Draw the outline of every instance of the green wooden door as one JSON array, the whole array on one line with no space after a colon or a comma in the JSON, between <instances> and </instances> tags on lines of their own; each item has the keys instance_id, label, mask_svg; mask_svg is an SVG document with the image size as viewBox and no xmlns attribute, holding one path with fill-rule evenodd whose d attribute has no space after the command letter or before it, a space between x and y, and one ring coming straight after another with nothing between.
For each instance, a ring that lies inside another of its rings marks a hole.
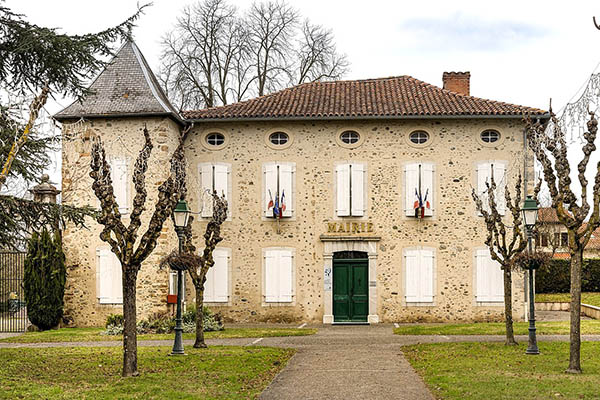
<instances>
[{"instance_id":1,"label":"green wooden door","mask_svg":"<svg viewBox=\"0 0 600 400\"><path fill-rule=\"evenodd\" d=\"M368 314L368 259L345 259L337 260L333 259L333 313L335 322L366 322Z\"/></svg>"}]
</instances>

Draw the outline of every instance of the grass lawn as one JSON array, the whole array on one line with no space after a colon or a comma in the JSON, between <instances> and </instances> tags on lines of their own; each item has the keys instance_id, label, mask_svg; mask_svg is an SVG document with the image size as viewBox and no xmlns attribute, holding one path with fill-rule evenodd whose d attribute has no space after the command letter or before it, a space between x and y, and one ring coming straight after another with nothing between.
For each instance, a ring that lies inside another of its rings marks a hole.
<instances>
[{"instance_id":1,"label":"grass lawn","mask_svg":"<svg viewBox=\"0 0 600 400\"><path fill-rule=\"evenodd\" d=\"M4 339L0 339L0 342L23 343L54 342L73 342L122 340L122 335L102 335L103 328L63 328L56 330L52 330L41 332L28 332L19 336ZM291 336L298 336L311 335L316 333L317 329L275 328L226 328L222 331L212 332L205 332L205 339L235 338L268 337ZM138 335L138 340L172 340L174 337L174 332L169 334L144 334ZM195 339L195 333L183 333L183 339Z\"/></svg>"},{"instance_id":2,"label":"grass lawn","mask_svg":"<svg viewBox=\"0 0 600 400\"><path fill-rule=\"evenodd\" d=\"M451 324L441 323L413 324L402 326L394 329L394 334L405 335L505 335L505 326L504 322L495 322L483 323L455 323ZM569 334L569 321L537 321L536 326L538 335L553 334ZM581 334L600 334L600 320L581 320ZM528 322L514 322L514 331L516 335L528 335Z\"/></svg>"},{"instance_id":3,"label":"grass lawn","mask_svg":"<svg viewBox=\"0 0 600 400\"><path fill-rule=\"evenodd\" d=\"M570 293L551 293L549 294L536 294L535 299L536 303L545 302L570 302ZM596 292L583 292L582 295L582 303L583 303L600 307L600 293Z\"/></svg>"},{"instance_id":4,"label":"grass lawn","mask_svg":"<svg viewBox=\"0 0 600 400\"><path fill-rule=\"evenodd\" d=\"M555 342L543 342L539 344L541 354L536 356L525 355L526 343L516 346L507 346L495 343L450 343L415 345L403 348L403 352L411 364L423 378L437 399L481 399L485 400L508 399L597 399L599 395L600 379L600 346L596 343L586 342L582 344L582 366L584 373L580 375L565 374L569 358L569 343Z\"/></svg>"},{"instance_id":5,"label":"grass lawn","mask_svg":"<svg viewBox=\"0 0 600 400\"><path fill-rule=\"evenodd\" d=\"M208 349L186 348L187 356L169 357L170 347L143 347L138 349L138 356L140 376L133 378L121 378L122 348L25 348L0 350L0 399L74 399L247 399L256 398L293 355L294 350L259 347L226 347L216 346Z\"/></svg>"}]
</instances>

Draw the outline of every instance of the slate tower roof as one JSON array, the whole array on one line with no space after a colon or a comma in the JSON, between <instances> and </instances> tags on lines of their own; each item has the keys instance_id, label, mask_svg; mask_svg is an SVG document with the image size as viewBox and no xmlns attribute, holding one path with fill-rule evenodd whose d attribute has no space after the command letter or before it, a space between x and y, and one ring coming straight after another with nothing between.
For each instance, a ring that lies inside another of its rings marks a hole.
<instances>
[{"instance_id":1,"label":"slate tower roof","mask_svg":"<svg viewBox=\"0 0 600 400\"><path fill-rule=\"evenodd\" d=\"M133 41L127 41L118 51L116 55L107 66L96 78L90 86L91 93L80 100L77 100L54 116L58 120L77 118L112 117L133 116L137 115L144 116L169 116L179 123L183 123L182 119L177 111L170 103L168 99L139 49Z\"/></svg>"}]
</instances>

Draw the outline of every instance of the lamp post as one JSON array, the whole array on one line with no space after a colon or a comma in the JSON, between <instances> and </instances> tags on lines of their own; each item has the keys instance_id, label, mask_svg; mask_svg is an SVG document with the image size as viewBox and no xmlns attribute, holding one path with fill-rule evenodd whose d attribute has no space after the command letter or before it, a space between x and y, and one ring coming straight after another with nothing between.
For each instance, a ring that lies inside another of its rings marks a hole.
<instances>
[{"instance_id":1,"label":"lamp post","mask_svg":"<svg viewBox=\"0 0 600 400\"><path fill-rule=\"evenodd\" d=\"M183 270L180 266L177 270L177 299L176 320L174 345L172 350L171 355L185 355L182 337L183 328L182 323L182 312L183 282ZM181 254L183 250L183 245L184 231L188 223L190 211L185 200L180 200L173 211L173 219L176 233L178 237L179 247L179 254Z\"/></svg>"},{"instance_id":2,"label":"lamp post","mask_svg":"<svg viewBox=\"0 0 600 400\"><path fill-rule=\"evenodd\" d=\"M534 283L533 274L535 266L530 262L528 266L529 290L529 304L530 308L529 313L529 343L525 354L539 354L539 350L537 345L535 321ZM524 201L522 209L523 218L527 233L528 245L528 254L532 255L532 241L533 229L537 220L538 206L536 201L531 196L527 196L527 199Z\"/></svg>"}]
</instances>

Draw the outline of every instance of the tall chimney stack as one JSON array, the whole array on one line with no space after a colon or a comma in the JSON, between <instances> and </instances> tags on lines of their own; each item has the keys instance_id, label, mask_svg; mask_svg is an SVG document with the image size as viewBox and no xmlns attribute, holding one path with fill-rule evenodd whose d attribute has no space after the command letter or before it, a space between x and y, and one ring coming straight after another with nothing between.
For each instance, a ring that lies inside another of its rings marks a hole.
<instances>
[{"instance_id":1,"label":"tall chimney stack","mask_svg":"<svg viewBox=\"0 0 600 400\"><path fill-rule=\"evenodd\" d=\"M470 72L443 72L443 89L444 89L460 94L468 96L470 95Z\"/></svg>"}]
</instances>

